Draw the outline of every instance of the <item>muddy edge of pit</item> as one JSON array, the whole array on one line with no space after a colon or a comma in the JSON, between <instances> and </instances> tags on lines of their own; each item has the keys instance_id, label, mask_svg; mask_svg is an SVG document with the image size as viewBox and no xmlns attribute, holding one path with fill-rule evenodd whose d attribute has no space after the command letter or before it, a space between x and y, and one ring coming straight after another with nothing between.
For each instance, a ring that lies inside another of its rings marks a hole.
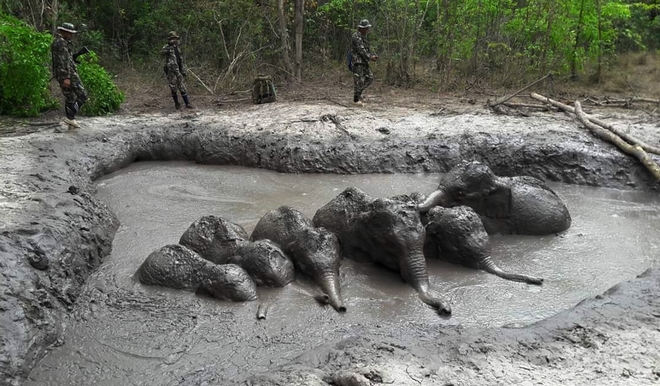
<instances>
[{"instance_id":1,"label":"muddy edge of pit","mask_svg":"<svg viewBox=\"0 0 660 386\"><path fill-rule=\"evenodd\" d=\"M3 385L20 385L33 367L54 346L61 345L66 317L73 308L87 277L96 270L111 250L114 234L119 224L113 213L93 195L95 179L141 160L191 160L199 163L240 165L270 169L290 173L390 173L445 172L462 159L476 159L489 164L498 175L529 175L550 181L629 189L658 190L659 186L637 162L577 130L560 130L534 122L534 130L524 131L455 129L456 121L437 116L419 128L391 119L384 122L360 114L339 120L335 117L288 121L276 118L259 123L259 117L208 119L203 116L179 117L132 117L90 119L82 131L56 134L49 130L21 137L0 137L0 283L0 325L2 332L0 363ZM456 332L441 332L447 345L458 347L468 338ZM616 301L632 303L640 295L639 290L627 292ZM556 329L549 321L542 327L528 327L517 334L532 334L535 328ZM363 336L363 349L373 346L373 339ZM656 294L657 276L654 272L655 285L647 285ZM360 122L367 122L365 131Z\"/></svg>"}]
</instances>

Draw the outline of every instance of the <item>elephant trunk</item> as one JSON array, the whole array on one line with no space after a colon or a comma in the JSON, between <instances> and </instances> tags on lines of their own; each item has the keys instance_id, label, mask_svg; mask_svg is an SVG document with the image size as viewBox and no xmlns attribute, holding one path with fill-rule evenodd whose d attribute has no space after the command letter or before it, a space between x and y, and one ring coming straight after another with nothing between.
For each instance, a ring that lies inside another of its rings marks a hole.
<instances>
[{"instance_id":1,"label":"elephant trunk","mask_svg":"<svg viewBox=\"0 0 660 386\"><path fill-rule=\"evenodd\" d=\"M525 275L506 272L501 269L494 263L490 257L487 257L480 266L480 268L487 272L508 280L522 282L529 284L542 285L544 279L540 278L533 277Z\"/></svg>"},{"instance_id":2,"label":"elephant trunk","mask_svg":"<svg viewBox=\"0 0 660 386\"><path fill-rule=\"evenodd\" d=\"M327 297L326 302L332 306L337 312L346 312L346 308L343 304L340 289L340 284L338 279L338 275L334 273L330 273L320 277L317 281L322 291Z\"/></svg>"},{"instance_id":3,"label":"elephant trunk","mask_svg":"<svg viewBox=\"0 0 660 386\"><path fill-rule=\"evenodd\" d=\"M429 285L426 261L422 251L415 253L401 259L401 273L404 280L412 286L418 293L418 297L426 304L439 311L438 313L447 315L451 314L451 308L449 304L431 291Z\"/></svg>"},{"instance_id":4,"label":"elephant trunk","mask_svg":"<svg viewBox=\"0 0 660 386\"><path fill-rule=\"evenodd\" d=\"M418 211L422 213L426 213L427 212L434 207L438 205L444 206L448 206L451 202L450 197L443 189L437 189L428 196L422 203L418 204Z\"/></svg>"}]
</instances>

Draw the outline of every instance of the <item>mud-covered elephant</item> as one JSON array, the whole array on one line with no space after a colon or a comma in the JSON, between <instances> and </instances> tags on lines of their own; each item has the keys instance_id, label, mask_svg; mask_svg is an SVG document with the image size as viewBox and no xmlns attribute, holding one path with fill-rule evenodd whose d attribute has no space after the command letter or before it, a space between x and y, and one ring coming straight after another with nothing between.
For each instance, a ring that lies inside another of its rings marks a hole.
<instances>
[{"instance_id":1,"label":"mud-covered elephant","mask_svg":"<svg viewBox=\"0 0 660 386\"><path fill-rule=\"evenodd\" d=\"M478 161L463 161L441 177L439 187L418 205L420 212L425 213L435 206L448 207L458 205L468 205L479 214L488 233L492 233L540 235L556 233L568 229L571 224L571 217L567 208L559 196L539 179L525 176L511 177L497 177L488 166Z\"/></svg>"},{"instance_id":2,"label":"mud-covered elephant","mask_svg":"<svg viewBox=\"0 0 660 386\"><path fill-rule=\"evenodd\" d=\"M423 221L426 225L426 239L424 249L425 255L430 258L439 258L445 261L483 270L508 280L518 281L538 285L542 284L543 279L515 273L505 272L494 263L490 255L490 248L489 237L480 218L473 209L467 206L460 206L448 208L437 206L424 215Z\"/></svg>"},{"instance_id":3,"label":"mud-covered elephant","mask_svg":"<svg viewBox=\"0 0 660 386\"><path fill-rule=\"evenodd\" d=\"M236 255L239 247L249 241L249 236L243 227L221 217L211 215L202 217L191 224L181 237L178 243L191 249L196 252L205 259L218 264L226 264L229 257Z\"/></svg>"},{"instance_id":4,"label":"mud-covered elephant","mask_svg":"<svg viewBox=\"0 0 660 386\"><path fill-rule=\"evenodd\" d=\"M346 312L341 295L339 273L341 259L339 242L337 236L324 228L315 228L310 220L302 212L287 206L282 206L276 210L270 211L263 216L253 230L251 237L253 241L268 239L275 243L289 256L297 270L312 278L325 295L318 300L328 303L339 312Z\"/></svg>"},{"instance_id":5,"label":"mud-covered elephant","mask_svg":"<svg viewBox=\"0 0 660 386\"><path fill-rule=\"evenodd\" d=\"M219 265L202 258L199 254L184 246L177 244L171 244L163 247L151 253L139 268L135 276L144 284L163 286L178 289L190 290L210 295L219 299L237 301L248 301L257 299L256 285L253 280L243 268L233 264L227 264Z\"/></svg>"},{"instance_id":6,"label":"mud-covered elephant","mask_svg":"<svg viewBox=\"0 0 660 386\"><path fill-rule=\"evenodd\" d=\"M450 305L433 292L430 288L425 257L423 251L426 233L417 210L416 201L406 196L402 196L389 199L374 199L357 188L349 187L328 203L317 211L313 219L314 226L323 227L335 233L339 238L344 256L360 261L372 261L399 272L404 280L416 290L420 299L443 314L451 313Z\"/></svg>"},{"instance_id":7,"label":"mud-covered elephant","mask_svg":"<svg viewBox=\"0 0 660 386\"><path fill-rule=\"evenodd\" d=\"M270 240L259 240L254 242L244 242L236 251L236 255L229 258L228 263L239 265L247 271L254 280L257 286L282 287L293 281L295 277L294 266L292 262L281 249Z\"/></svg>"}]
</instances>

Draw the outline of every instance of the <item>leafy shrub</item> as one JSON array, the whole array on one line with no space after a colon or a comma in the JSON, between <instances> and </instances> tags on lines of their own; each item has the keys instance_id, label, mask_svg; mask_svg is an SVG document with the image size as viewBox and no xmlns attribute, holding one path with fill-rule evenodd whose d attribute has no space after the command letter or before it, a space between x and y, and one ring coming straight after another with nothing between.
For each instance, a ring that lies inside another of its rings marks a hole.
<instances>
[{"instance_id":1,"label":"leafy shrub","mask_svg":"<svg viewBox=\"0 0 660 386\"><path fill-rule=\"evenodd\" d=\"M87 54L80 57L81 64L77 66L80 78L84 87L87 91L89 98L82 108L81 113L85 115L106 115L116 111L124 100L125 95L117 87L112 81L109 73L102 67L98 63L98 56L92 51Z\"/></svg>"},{"instance_id":2,"label":"leafy shrub","mask_svg":"<svg viewBox=\"0 0 660 386\"><path fill-rule=\"evenodd\" d=\"M0 12L0 114L24 116L35 116L44 108L52 106L54 102L47 91L50 74L48 64L50 60L50 44L52 40L50 34L38 32L23 22L13 17Z\"/></svg>"}]
</instances>

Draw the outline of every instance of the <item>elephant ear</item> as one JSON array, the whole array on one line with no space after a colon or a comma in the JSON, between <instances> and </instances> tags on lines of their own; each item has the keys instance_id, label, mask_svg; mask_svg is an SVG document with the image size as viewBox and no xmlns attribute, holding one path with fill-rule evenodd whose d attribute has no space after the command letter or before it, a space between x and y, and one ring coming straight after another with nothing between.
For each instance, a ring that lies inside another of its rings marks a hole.
<instances>
[{"instance_id":1,"label":"elephant ear","mask_svg":"<svg viewBox=\"0 0 660 386\"><path fill-rule=\"evenodd\" d=\"M507 186L500 185L494 190L486 196L484 201L486 217L495 218L504 218L508 217L511 211L511 205L512 198L511 189Z\"/></svg>"}]
</instances>

